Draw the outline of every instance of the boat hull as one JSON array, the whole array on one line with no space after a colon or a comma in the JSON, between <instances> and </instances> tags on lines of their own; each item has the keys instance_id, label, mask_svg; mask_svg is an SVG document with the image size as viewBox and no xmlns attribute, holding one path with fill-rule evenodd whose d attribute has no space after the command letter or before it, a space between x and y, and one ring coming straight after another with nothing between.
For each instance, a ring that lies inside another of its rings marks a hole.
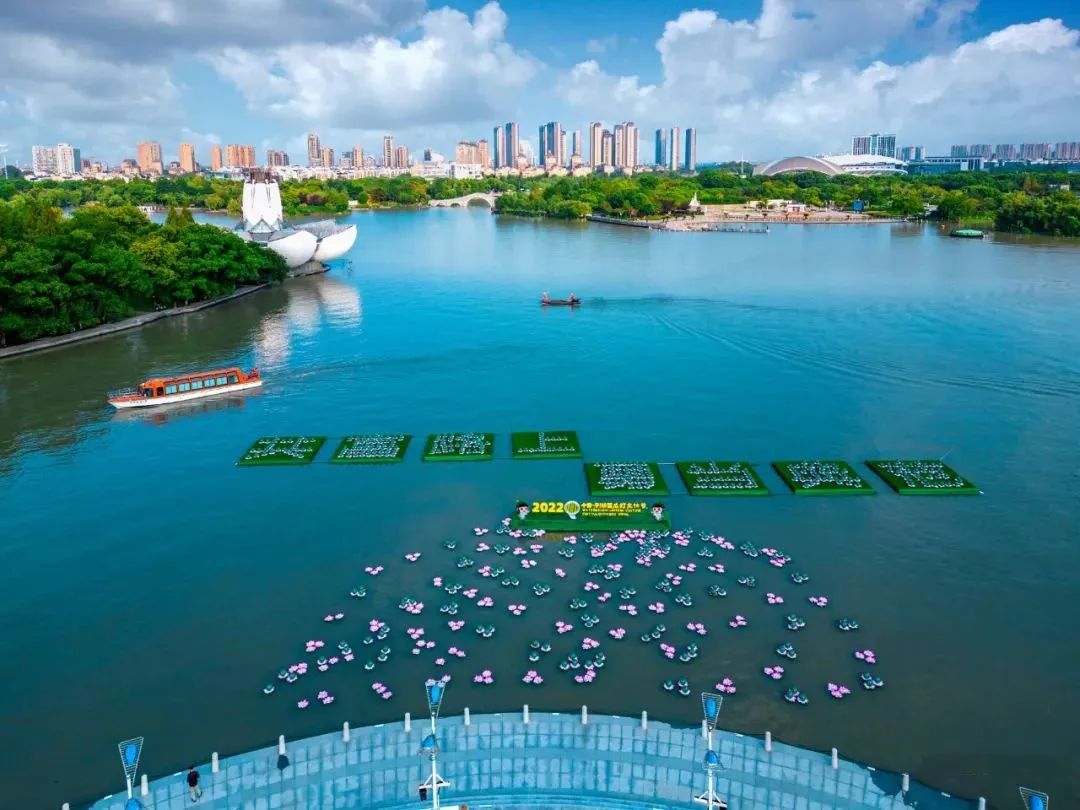
<instances>
[{"instance_id":1,"label":"boat hull","mask_svg":"<svg viewBox=\"0 0 1080 810\"><path fill-rule=\"evenodd\" d=\"M221 396L262 386L262 379L240 383L195 391L191 391L158 397L148 398L135 397L128 399L109 399L109 404L118 409L147 408L216 396Z\"/></svg>"}]
</instances>

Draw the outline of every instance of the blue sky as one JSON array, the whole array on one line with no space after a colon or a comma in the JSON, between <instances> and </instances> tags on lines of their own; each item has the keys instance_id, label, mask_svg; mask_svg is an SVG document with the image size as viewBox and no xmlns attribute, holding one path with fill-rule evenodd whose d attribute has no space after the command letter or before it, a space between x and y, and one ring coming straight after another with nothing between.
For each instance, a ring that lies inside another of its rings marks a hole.
<instances>
[{"instance_id":1,"label":"blue sky","mask_svg":"<svg viewBox=\"0 0 1080 810\"><path fill-rule=\"evenodd\" d=\"M192 141L204 161L211 143L248 143L300 153L309 128L335 148L377 148L383 132L391 132L416 155L427 145L449 154L457 140L490 137L492 124L517 119L523 136L534 140L537 124L554 119L580 130L591 120L637 122L648 155L655 127L697 126L699 161L843 151L856 132L895 131L901 144L921 144L938 153L953 143L1080 140L1080 3L1046 0L1023 4L998 0L737 0L721 3L640 2L631 0L562 4L532 0L453 0L448 4L418 0L266 0L257 16L248 0L55 0L51 4L11 3L0 9L0 138L16 161L27 162L31 143L71 142L88 155L114 161L132 154L136 140L158 139L171 157L180 141Z\"/></svg>"}]
</instances>

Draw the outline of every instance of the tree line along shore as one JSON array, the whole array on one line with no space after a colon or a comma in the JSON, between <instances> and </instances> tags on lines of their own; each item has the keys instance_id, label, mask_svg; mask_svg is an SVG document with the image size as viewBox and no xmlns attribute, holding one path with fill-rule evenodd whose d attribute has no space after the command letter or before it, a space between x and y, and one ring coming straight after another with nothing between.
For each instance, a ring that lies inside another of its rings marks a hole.
<instances>
[{"instance_id":1,"label":"tree line along shore","mask_svg":"<svg viewBox=\"0 0 1080 810\"><path fill-rule=\"evenodd\" d=\"M69 333L151 311L214 299L244 286L283 279L288 270L278 256L217 227L193 222L188 207L240 212L242 183L191 175L156 179L57 181L0 180L0 347ZM627 177L438 179L432 182L416 177L286 181L281 184L282 203L288 215L339 215L355 209L419 206L480 191L499 191L495 209L502 214L572 219L598 215L629 219L672 217L686 211L694 197L703 206L746 205L769 200L789 200L832 211L850 211L859 199L866 215L890 218L934 218L973 227L1056 236L1080 236L1080 197L1070 189L1070 174L1029 171L961 173L930 177L836 176L807 173L768 178L743 176L724 167L705 169L692 176L652 173ZM163 225L152 224L135 206L166 206L170 211Z\"/></svg>"},{"instance_id":2,"label":"tree line along shore","mask_svg":"<svg viewBox=\"0 0 1080 810\"><path fill-rule=\"evenodd\" d=\"M283 181L280 186L284 210L289 216L337 215L358 209L423 206L431 200L450 199L475 192L502 191L496 203L498 213L570 219L599 215L627 218L661 218L684 212L695 196L701 205L737 205L770 200L789 200L810 206L850 212L857 199L866 215L891 218L929 218L1003 231L1080 237L1080 197L1069 187L1078 179L1064 172L1031 169L994 172L966 172L934 176L826 176L813 172L772 177L742 176L731 166L704 169L692 176L643 172L631 177L611 176L461 179L440 178L430 182L411 175L383 178ZM0 181L0 200L27 195L56 207L78 207L92 202L110 207L129 205L185 206L240 214L242 183L187 174L150 180Z\"/></svg>"}]
</instances>

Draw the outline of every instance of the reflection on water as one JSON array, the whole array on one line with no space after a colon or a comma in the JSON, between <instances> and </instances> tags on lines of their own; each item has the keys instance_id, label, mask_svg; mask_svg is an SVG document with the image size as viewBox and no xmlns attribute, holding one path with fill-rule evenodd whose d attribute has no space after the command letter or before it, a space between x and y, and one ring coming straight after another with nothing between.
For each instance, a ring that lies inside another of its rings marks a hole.
<instances>
[{"instance_id":1,"label":"reflection on water","mask_svg":"<svg viewBox=\"0 0 1080 810\"><path fill-rule=\"evenodd\" d=\"M164 426L175 420L206 415L231 409L241 409L245 407L245 402L249 397L258 397L262 390L257 388L234 394L222 394L200 400L170 404L147 408L123 409L115 410L111 418L113 422L132 422L154 426Z\"/></svg>"},{"instance_id":2,"label":"reflection on water","mask_svg":"<svg viewBox=\"0 0 1080 810\"><path fill-rule=\"evenodd\" d=\"M21 752L0 771L12 806L51 806L108 791L117 738L146 733L148 773L172 773L198 751L247 749L276 738L324 731L347 718L381 723L423 706L381 702L349 680L327 712L299 713L262 695L261 686L347 595L365 566L493 523L515 499L581 498L584 480L577 462L422 465L416 449L428 431L496 431L500 459L511 430L576 429L590 460L737 458L754 462L775 496L755 499L670 498L674 521L785 549L814 573L814 584L856 615L878 653L888 689L835 706L813 692L810 706L795 713L759 679L777 641L765 624L735 643L717 634L701 645L704 663L744 679L724 709L725 725L826 749L917 775L954 792L1010 802L1017 780L1041 785L1058 795L1080 794L1074 724L1080 651L1072 644L1080 548L1075 542L1080 432L1080 244L1033 239L956 240L930 227L775 226L769 235L682 234L492 217L482 210L353 215L364 227L350 260L323 276L293 280L226 305L81 345L0 364L0 660L35 663L8 667L0 694L0 750ZM987 493L980 498L790 498L767 465L776 458L943 456ZM317 463L304 468L247 470L234 462L258 435L343 435L403 431L417 436L404 463L364 469ZM139 413L112 413L103 393L151 376L227 365L260 366L267 382L255 393ZM659 690L657 662L632 645L624 652L648 676L587 694L596 711L649 711L668 720L698 722L698 709ZM455 707L570 709L586 694L554 675L541 691L526 692L515 676L477 693L466 684L451 694ZM398 596L424 588L419 567L389 568L360 612L394 617ZM585 299L579 311L543 311L537 298L544 289ZM839 634L807 628L806 642L851 657ZM404 660L388 671L403 696L414 672ZM522 618L544 630L565 601ZM1011 742L1037 727L1018 763ZM1004 682L1025 684L985 710ZM816 681L809 655L792 672ZM694 606L710 622L721 609L713 603Z\"/></svg>"}]
</instances>

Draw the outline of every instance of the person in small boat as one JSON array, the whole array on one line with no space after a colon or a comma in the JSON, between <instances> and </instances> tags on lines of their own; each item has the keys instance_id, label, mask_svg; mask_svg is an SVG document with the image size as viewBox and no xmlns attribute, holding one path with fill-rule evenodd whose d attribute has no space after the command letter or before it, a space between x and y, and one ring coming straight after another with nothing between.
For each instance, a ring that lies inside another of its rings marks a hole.
<instances>
[{"instance_id":1,"label":"person in small boat","mask_svg":"<svg viewBox=\"0 0 1080 810\"><path fill-rule=\"evenodd\" d=\"M543 304L547 304L550 300L549 295L547 291L544 291L542 294L541 301Z\"/></svg>"},{"instance_id":2,"label":"person in small boat","mask_svg":"<svg viewBox=\"0 0 1080 810\"><path fill-rule=\"evenodd\" d=\"M568 298L568 302L572 305L579 302L579 299L572 293L571 292Z\"/></svg>"}]
</instances>

